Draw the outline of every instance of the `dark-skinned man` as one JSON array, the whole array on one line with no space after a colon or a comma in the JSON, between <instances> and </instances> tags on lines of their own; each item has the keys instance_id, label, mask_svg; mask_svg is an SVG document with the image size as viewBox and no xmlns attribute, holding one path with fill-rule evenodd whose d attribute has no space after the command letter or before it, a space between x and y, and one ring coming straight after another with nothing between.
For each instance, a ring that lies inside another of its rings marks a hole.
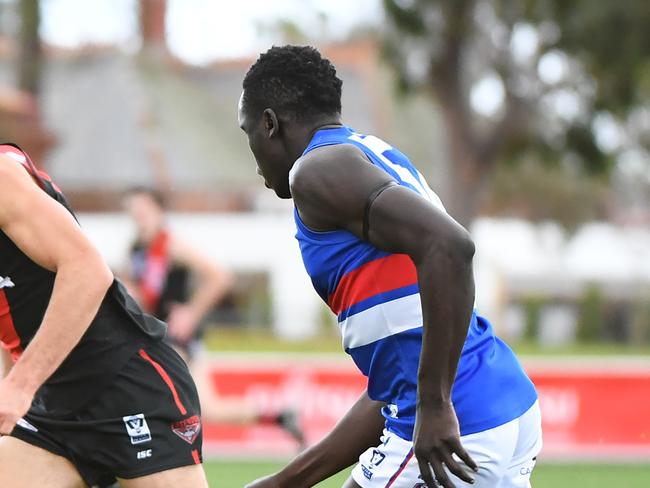
<instances>
[{"instance_id":1,"label":"dark-skinned man","mask_svg":"<svg viewBox=\"0 0 650 488\"><path fill-rule=\"evenodd\" d=\"M472 262L475 247L468 233L447 214L441 202L406 156L380 139L357 133L341 123L341 83L332 64L311 47L274 47L262 54L246 75L239 105L239 120L264 181L281 198L293 198L298 239L304 263L317 292L338 317L345 349L368 380L367 391L327 437L295 459L278 473L251 483L250 488L310 487L359 460L344 488L409 488L429 486L498 488L527 487L541 444L541 419L535 389L510 349L494 333L490 323L475 312Z\"/></svg>"}]
</instances>

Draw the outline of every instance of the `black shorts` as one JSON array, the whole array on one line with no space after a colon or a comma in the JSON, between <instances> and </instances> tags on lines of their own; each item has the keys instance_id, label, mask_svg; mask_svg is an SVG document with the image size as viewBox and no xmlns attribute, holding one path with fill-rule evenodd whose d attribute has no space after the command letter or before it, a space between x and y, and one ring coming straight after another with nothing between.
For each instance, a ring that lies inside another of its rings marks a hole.
<instances>
[{"instance_id":1,"label":"black shorts","mask_svg":"<svg viewBox=\"0 0 650 488\"><path fill-rule=\"evenodd\" d=\"M11 435L26 442L67 458L74 464L87 484L105 487L115 482L116 477L130 479L188 465L202 463L202 437L199 399L194 383L184 362L172 348L161 341L147 344L132 357L99 399L68 418L55 419L29 412L18 424Z\"/></svg>"}]
</instances>

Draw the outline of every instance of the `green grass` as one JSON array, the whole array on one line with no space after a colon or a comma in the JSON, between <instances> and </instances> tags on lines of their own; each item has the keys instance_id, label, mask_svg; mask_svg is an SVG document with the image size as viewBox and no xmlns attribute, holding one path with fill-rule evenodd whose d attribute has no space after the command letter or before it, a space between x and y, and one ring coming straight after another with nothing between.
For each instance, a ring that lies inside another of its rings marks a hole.
<instances>
[{"instance_id":1,"label":"green grass","mask_svg":"<svg viewBox=\"0 0 650 488\"><path fill-rule=\"evenodd\" d=\"M266 329L252 328L243 330L223 329L212 329L206 333L206 345L209 350L220 352L285 352L342 353L341 341L334 331L330 333L322 333L319 337L304 341L286 341L278 338ZM528 340L511 344L517 354L529 356L554 356L594 355L598 356L607 355L650 355L650 345L639 346L609 343L595 343L575 344L557 347L544 347Z\"/></svg>"},{"instance_id":2,"label":"green grass","mask_svg":"<svg viewBox=\"0 0 650 488\"><path fill-rule=\"evenodd\" d=\"M618 465L596 464L555 465L541 464L536 467L532 479L532 488L609 488L613 487L630 488L650 488L650 464L644 465ZM242 488L247 482L275 471L281 467L279 463L265 462L250 462L212 461L205 464L211 488ZM340 488L347 477L347 473L343 473L334 478L320 484L318 488Z\"/></svg>"}]
</instances>

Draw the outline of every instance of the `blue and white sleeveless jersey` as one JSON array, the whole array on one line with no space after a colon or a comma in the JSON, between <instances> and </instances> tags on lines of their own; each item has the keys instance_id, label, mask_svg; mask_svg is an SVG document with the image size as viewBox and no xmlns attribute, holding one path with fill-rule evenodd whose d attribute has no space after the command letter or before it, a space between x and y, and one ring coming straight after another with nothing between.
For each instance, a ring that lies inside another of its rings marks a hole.
<instances>
[{"instance_id":1,"label":"blue and white sleeveless jersey","mask_svg":"<svg viewBox=\"0 0 650 488\"><path fill-rule=\"evenodd\" d=\"M412 440L416 409L417 374L422 340L422 313L416 269L408 255L387 253L345 230L321 232L308 229L295 210L297 237L306 269L317 292L338 317L344 348L368 380L369 398L388 404L383 410L387 429L408 440ZM461 436L482 431L501 425L518 417L528 410L537 399L535 388L521 367L514 354L494 333L489 322L474 312L459 363L456 379L452 391L452 400L460 424ZM399 184L413 190L444 211L441 201L405 155L376 137L361 135L346 127L318 130L303 154L319 147L338 144L352 144L363 151L371 163L385 171Z\"/></svg>"}]
</instances>

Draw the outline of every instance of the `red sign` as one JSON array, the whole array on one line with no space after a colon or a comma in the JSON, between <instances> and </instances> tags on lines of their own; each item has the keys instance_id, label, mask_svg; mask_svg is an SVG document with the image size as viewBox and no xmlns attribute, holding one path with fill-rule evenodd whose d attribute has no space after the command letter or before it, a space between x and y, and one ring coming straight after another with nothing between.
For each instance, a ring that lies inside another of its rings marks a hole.
<instances>
[{"instance_id":1,"label":"red sign","mask_svg":"<svg viewBox=\"0 0 650 488\"><path fill-rule=\"evenodd\" d=\"M526 368L538 389L543 418L544 440L543 456L547 458L590 458L601 457L650 458L650 361L629 362L614 361L588 365L578 359L526 363ZM222 398L234 399L264 412L274 412L289 407L298 411L309 444L323 437L346 412L364 390L366 379L343 357L313 359L307 356L255 355L238 356L228 359L210 361L210 372L217 394ZM295 453L296 445L288 435L275 426L259 425L244 427L209 423L205 428L205 449L207 454L238 456L283 457Z\"/></svg>"}]
</instances>

